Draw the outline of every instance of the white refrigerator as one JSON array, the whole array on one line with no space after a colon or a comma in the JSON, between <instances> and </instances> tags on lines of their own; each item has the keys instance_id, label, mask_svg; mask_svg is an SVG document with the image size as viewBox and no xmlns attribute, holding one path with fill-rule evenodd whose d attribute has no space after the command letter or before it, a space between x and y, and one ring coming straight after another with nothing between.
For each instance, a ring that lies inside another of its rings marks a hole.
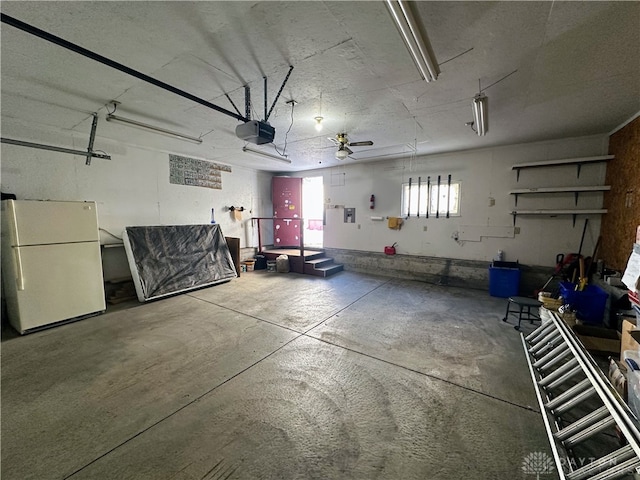
<instances>
[{"instance_id":1,"label":"white refrigerator","mask_svg":"<svg viewBox=\"0 0 640 480\"><path fill-rule=\"evenodd\" d=\"M80 202L13 200L2 201L1 257L3 289L9 320L12 326L22 334L54 323L85 317L106 310L97 215L95 202Z\"/></svg>"}]
</instances>

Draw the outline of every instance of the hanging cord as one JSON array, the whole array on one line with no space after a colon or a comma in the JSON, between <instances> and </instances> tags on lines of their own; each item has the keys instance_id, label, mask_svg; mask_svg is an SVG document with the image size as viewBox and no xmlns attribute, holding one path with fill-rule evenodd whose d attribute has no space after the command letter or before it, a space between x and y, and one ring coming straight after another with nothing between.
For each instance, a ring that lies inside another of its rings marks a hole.
<instances>
[{"instance_id":1,"label":"hanging cord","mask_svg":"<svg viewBox=\"0 0 640 480\"><path fill-rule=\"evenodd\" d=\"M114 234L103 228L99 228L99 230L104 232L108 234L109 235L114 238L122 241L123 240L122 237L120 237Z\"/></svg>"},{"instance_id":2,"label":"hanging cord","mask_svg":"<svg viewBox=\"0 0 640 480\"><path fill-rule=\"evenodd\" d=\"M504 80L518 71L517 69L515 70L503 77L497 81L491 84L483 89L480 88L480 79L479 82L479 93L481 93L484 91L485 91L491 87Z\"/></svg>"},{"instance_id":3,"label":"hanging cord","mask_svg":"<svg viewBox=\"0 0 640 480\"><path fill-rule=\"evenodd\" d=\"M289 132L290 132L294 122L294 111L295 103L293 100L291 103L291 122L289 127L285 134L284 147L282 153L278 151L278 149L276 145L274 143L274 147L277 153L284 157L286 157L287 140Z\"/></svg>"},{"instance_id":4,"label":"hanging cord","mask_svg":"<svg viewBox=\"0 0 640 480\"><path fill-rule=\"evenodd\" d=\"M117 102L109 102L111 103L105 105L106 110L108 115L112 115L116 112L118 104ZM112 106L113 104L113 111L110 112L109 109L109 105L111 104Z\"/></svg>"}]
</instances>

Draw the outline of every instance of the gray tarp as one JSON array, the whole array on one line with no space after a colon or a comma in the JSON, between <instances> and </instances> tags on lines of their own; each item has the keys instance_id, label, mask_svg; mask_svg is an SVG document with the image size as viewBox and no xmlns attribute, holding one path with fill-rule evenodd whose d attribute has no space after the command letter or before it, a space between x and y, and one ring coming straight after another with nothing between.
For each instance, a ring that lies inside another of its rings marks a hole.
<instances>
[{"instance_id":1,"label":"gray tarp","mask_svg":"<svg viewBox=\"0 0 640 480\"><path fill-rule=\"evenodd\" d=\"M219 225L185 225L125 227L131 251L145 300L223 282L236 277L236 272L228 246Z\"/></svg>"}]
</instances>

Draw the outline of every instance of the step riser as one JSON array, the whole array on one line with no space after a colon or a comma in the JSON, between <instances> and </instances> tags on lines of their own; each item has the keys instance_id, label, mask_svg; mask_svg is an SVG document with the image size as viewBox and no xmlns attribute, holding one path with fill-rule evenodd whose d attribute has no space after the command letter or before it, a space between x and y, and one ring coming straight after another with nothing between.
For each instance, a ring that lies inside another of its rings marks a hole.
<instances>
[{"instance_id":1,"label":"step riser","mask_svg":"<svg viewBox=\"0 0 640 480\"><path fill-rule=\"evenodd\" d=\"M343 270L343 265L333 265L332 267L327 269L321 270L305 270L305 274L322 277L327 277L339 272Z\"/></svg>"},{"instance_id":2,"label":"step riser","mask_svg":"<svg viewBox=\"0 0 640 480\"><path fill-rule=\"evenodd\" d=\"M334 263L334 262L332 258L327 258L325 259L318 259L310 262L308 261L305 262L305 266L309 266L317 269L318 268L329 266Z\"/></svg>"},{"instance_id":3,"label":"step riser","mask_svg":"<svg viewBox=\"0 0 640 480\"><path fill-rule=\"evenodd\" d=\"M332 275L338 272L343 270L343 266L338 264L334 263L332 258L323 257L323 258L314 259L313 261L309 261L305 262L304 269L304 273L307 274L316 276L325 277Z\"/></svg>"}]
</instances>

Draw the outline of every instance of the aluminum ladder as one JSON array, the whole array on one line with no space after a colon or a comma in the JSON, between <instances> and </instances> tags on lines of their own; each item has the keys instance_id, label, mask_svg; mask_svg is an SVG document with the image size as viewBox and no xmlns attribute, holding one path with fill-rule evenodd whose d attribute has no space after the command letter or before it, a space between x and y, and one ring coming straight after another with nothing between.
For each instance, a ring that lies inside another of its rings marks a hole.
<instances>
[{"instance_id":1,"label":"aluminum ladder","mask_svg":"<svg viewBox=\"0 0 640 480\"><path fill-rule=\"evenodd\" d=\"M551 312L547 321L527 336L521 333L521 338L558 474L561 480L613 480L640 472L640 424L568 325L555 312ZM574 449L584 442L597 441L598 434L616 432L616 426L625 440L624 445L598 458L590 458L590 462L576 462ZM587 414L574 419L576 410L590 410Z\"/></svg>"}]
</instances>

